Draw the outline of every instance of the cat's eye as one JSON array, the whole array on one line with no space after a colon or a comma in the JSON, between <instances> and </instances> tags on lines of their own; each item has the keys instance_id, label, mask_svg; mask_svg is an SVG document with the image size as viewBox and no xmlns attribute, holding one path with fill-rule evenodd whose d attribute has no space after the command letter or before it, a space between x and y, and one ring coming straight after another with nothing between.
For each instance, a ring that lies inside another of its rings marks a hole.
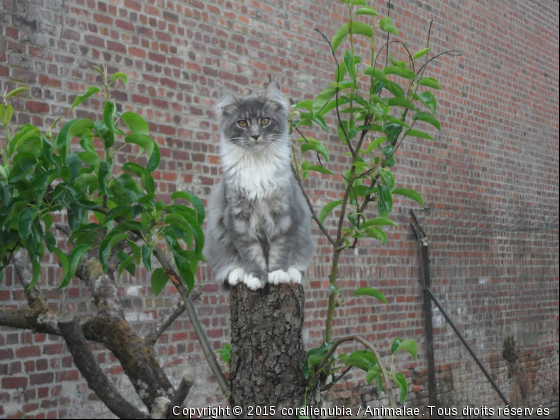
<instances>
[{"instance_id":1,"label":"cat's eye","mask_svg":"<svg viewBox=\"0 0 560 420\"><path fill-rule=\"evenodd\" d=\"M262 118L261 121L261 125L264 126L268 125L270 123L270 119L268 118Z\"/></svg>"},{"instance_id":2,"label":"cat's eye","mask_svg":"<svg viewBox=\"0 0 560 420\"><path fill-rule=\"evenodd\" d=\"M239 120L238 122L237 120L237 125L242 128L246 128L248 125L247 121L243 120Z\"/></svg>"}]
</instances>

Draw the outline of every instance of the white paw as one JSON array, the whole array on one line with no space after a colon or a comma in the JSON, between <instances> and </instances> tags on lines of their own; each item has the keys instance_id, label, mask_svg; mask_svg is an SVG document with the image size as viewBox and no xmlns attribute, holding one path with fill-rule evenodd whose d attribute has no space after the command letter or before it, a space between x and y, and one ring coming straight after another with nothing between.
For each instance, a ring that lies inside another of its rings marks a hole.
<instances>
[{"instance_id":1,"label":"white paw","mask_svg":"<svg viewBox=\"0 0 560 420\"><path fill-rule=\"evenodd\" d=\"M250 274L245 274L244 278L244 282L248 288L252 290L256 290L263 287L263 286L262 282L251 274L249 273Z\"/></svg>"},{"instance_id":2,"label":"white paw","mask_svg":"<svg viewBox=\"0 0 560 420\"><path fill-rule=\"evenodd\" d=\"M290 279L291 282L294 283L300 284L302 279L302 277L301 273L298 269L294 267L290 267L288 270L288 272Z\"/></svg>"},{"instance_id":3,"label":"white paw","mask_svg":"<svg viewBox=\"0 0 560 420\"><path fill-rule=\"evenodd\" d=\"M236 267L230 271L228 275L228 283L232 286L236 286L238 283L243 282L245 273L244 269L240 267Z\"/></svg>"},{"instance_id":4,"label":"white paw","mask_svg":"<svg viewBox=\"0 0 560 420\"><path fill-rule=\"evenodd\" d=\"M283 283L288 283L290 279L290 275L286 272L282 270L275 270L277 271L270 272L268 275L268 279L269 283L276 285Z\"/></svg>"}]
</instances>

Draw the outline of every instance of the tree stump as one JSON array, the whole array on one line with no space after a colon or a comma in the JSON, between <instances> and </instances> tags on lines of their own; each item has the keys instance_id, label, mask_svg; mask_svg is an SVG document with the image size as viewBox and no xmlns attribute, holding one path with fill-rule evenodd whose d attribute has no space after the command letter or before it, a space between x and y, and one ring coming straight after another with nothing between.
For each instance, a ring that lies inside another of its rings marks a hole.
<instances>
[{"instance_id":1,"label":"tree stump","mask_svg":"<svg viewBox=\"0 0 560 420\"><path fill-rule=\"evenodd\" d=\"M231 364L230 368L231 406L239 406L243 408L243 414L238 418L293 418L294 414L282 416L282 408L299 408L303 406L305 391L307 384L301 366L307 357L302 340L305 294L302 286L298 284L269 285L263 290L251 291L245 285L241 284L230 290L231 304ZM305 405L314 405L315 399L310 391ZM269 409L274 406L274 415Z\"/></svg>"}]
</instances>

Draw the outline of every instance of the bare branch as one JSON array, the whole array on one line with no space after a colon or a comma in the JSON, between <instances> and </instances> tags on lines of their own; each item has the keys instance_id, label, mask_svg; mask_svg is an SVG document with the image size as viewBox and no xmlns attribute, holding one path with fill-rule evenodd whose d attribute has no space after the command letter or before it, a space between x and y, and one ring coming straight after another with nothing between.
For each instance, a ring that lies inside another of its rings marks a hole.
<instances>
[{"instance_id":1,"label":"bare branch","mask_svg":"<svg viewBox=\"0 0 560 420\"><path fill-rule=\"evenodd\" d=\"M88 346L78 321L73 314L70 314L58 322L58 326L69 350L73 357L74 363L87 382L90 389L100 398L110 411L120 418L125 419L148 419L151 417L139 410L125 399L122 396L113 384L107 377L99 365L94 355Z\"/></svg>"},{"instance_id":2,"label":"bare branch","mask_svg":"<svg viewBox=\"0 0 560 420\"><path fill-rule=\"evenodd\" d=\"M57 315L49 311L45 313L31 308L20 308L16 309L10 308L0 307L0 325L14 328L27 329L39 332L57 335L61 335L60 329L58 329L56 316Z\"/></svg>"},{"instance_id":3,"label":"bare branch","mask_svg":"<svg viewBox=\"0 0 560 420\"><path fill-rule=\"evenodd\" d=\"M334 386L351 370L352 366L351 366L344 370L344 371L342 374L335 378L333 373L333 378L332 382L328 384L324 387L323 386L322 391L326 392L332 388Z\"/></svg>"},{"instance_id":4,"label":"bare branch","mask_svg":"<svg viewBox=\"0 0 560 420\"><path fill-rule=\"evenodd\" d=\"M183 377L174 395L171 400L169 407L172 410L173 407L182 405L187 397L193 385L194 385L195 379L192 375L186 373ZM169 415L173 413L168 413L168 417L172 417Z\"/></svg>"},{"instance_id":5,"label":"bare branch","mask_svg":"<svg viewBox=\"0 0 560 420\"><path fill-rule=\"evenodd\" d=\"M307 195L299 177L296 172L292 164L292 170L302 193L305 199L312 214L313 219L332 245L336 248L336 243L330 235L327 230L318 217L308 196Z\"/></svg>"},{"instance_id":6,"label":"bare branch","mask_svg":"<svg viewBox=\"0 0 560 420\"><path fill-rule=\"evenodd\" d=\"M62 232L68 237L70 237L72 234L70 227L68 225L59 223L55 223L54 225L56 229Z\"/></svg>"},{"instance_id":7,"label":"bare branch","mask_svg":"<svg viewBox=\"0 0 560 420\"><path fill-rule=\"evenodd\" d=\"M182 300L178 300L171 310L170 313L160 320L145 337L146 342L154 345L159 338L165 331L185 310L185 305ZM189 297L195 302L201 295L203 291L198 287L193 289Z\"/></svg>"}]
</instances>

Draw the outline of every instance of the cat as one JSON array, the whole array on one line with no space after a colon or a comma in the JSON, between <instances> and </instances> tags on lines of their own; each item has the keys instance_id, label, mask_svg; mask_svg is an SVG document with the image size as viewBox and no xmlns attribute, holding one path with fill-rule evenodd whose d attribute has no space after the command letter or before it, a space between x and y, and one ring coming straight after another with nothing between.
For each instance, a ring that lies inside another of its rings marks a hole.
<instances>
[{"instance_id":1,"label":"cat","mask_svg":"<svg viewBox=\"0 0 560 420\"><path fill-rule=\"evenodd\" d=\"M221 99L216 108L221 132L220 152L224 178L214 189L208 202L208 223L204 253L217 279L230 286L244 283L251 291L263 288L266 284L301 283L302 273L310 263L315 249L315 244L311 235L311 215L291 169L291 147L288 130L288 108L282 97L278 82L273 80L261 96L238 97L224 87L219 88Z\"/></svg>"}]
</instances>

